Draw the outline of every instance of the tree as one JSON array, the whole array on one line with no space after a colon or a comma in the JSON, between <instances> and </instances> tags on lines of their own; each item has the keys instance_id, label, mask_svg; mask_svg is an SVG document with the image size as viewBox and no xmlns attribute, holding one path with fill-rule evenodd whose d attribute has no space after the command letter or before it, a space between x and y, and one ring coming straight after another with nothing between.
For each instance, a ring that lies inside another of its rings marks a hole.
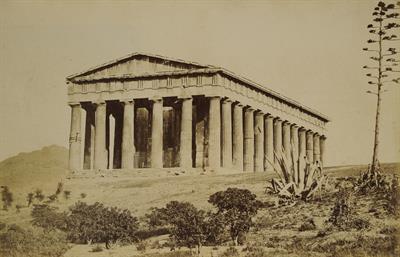
<instances>
[{"instance_id":1,"label":"tree","mask_svg":"<svg viewBox=\"0 0 400 257\"><path fill-rule=\"evenodd\" d=\"M69 239L75 242L82 242L105 243L106 248L109 249L111 243L114 243L118 240L129 242L137 241L136 234L138 227L138 221L136 217L132 216L129 210L122 210L115 207L106 207L102 204L97 202L90 205L82 202L78 202L74 206L70 208L70 214L67 219L67 223L66 230L67 230Z\"/></svg>"},{"instance_id":2,"label":"tree","mask_svg":"<svg viewBox=\"0 0 400 257\"><path fill-rule=\"evenodd\" d=\"M261 206L261 202L256 199L256 195L251 193L248 189L229 188L225 191L221 191L217 192L210 196L208 201L212 204L217 208L217 214L223 217L225 224L228 228L231 238L235 245L238 245L238 239L241 234L248 232L252 224L252 218L256 215L258 210Z\"/></svg>"},{"instance_id":3,"label":"tree","mask_svg":"<svg viewBox=\"0 0 400 257\"><path fill-rule=\"evenodd\" d=\"M379 1L372 14L373 18L373 22L367 26L368 31L372 36L366 43L374 45L372 48L363 48L363 50L372 54L369 58L377 65L371 66L365 66L362 68L371 70L371 73L367 73L366 76L370 78L368 84L375 87L375 90L368 90L367 92L377 96L377 100L375 122L375 129L373 151L372 162L366 176L369 181L378 181L379 169L379 162L378 158L379 148L379 128L381 109L382 93L385 92L384 87L391 83L400 83L400 77L396 77L396 73L400 72L394 68L399 64L399 60L394 57L399 53L394 45L393 41L399 41L398 36L394 34L394 30L400 27L399 23L394 20L399 19L399 14L394 10L397 9L394 4L386 4L382 1ZM400 1L396 5L400 7Z\"/></svg>"},{"instance_id":4,"label":"tree","mask_svg":"<svg viewBox=\"0 0 400 257\"><path fill-rule=\"evenodd\" d=\"M34 193L30 192L31 193L28 193L26 198L28 206L28 207L32 204L34 197Z\"/></svg>"},{"instance_id":5,"label":"tree","mask_svg":"<svg viewBox=\"0 0 400 257\"><path fill-rule=\"evenodd\" d=\"M1 194L2 196L3 205L3 209L7 211L9 207L11 207L13 200L13 195L10 191L8 187L9 186L1 186L2 190Z\"/></svg>"},{"instance_id":6,"label":"tree","mask_svg":"<svg viewBox=\"0 0 400 257\"><path fill-rule=\"evenodd\" d=\"M66 229L67 214L65 212L61 213L57 212L58 208L56 207L50 206L46 204L34 204L33 209L31 213L32 218L32 224L36 226L41 227L48 231L58 229L63 231L67 230Z\"/></svg>"},{"instance_id":7,"label":"tree","mask_svg":"<svg viewBox=\"0 0 400 257\"><path fill-rule=\"evenodd\" d=\"M165 208L159 209L161 213L159 216L161 220L165 219L171 226L170 232L172 237L173 237L178 245L184 245L190 248L196 246L199 254L202 246L207 236L205 234L207 226L205 220L205 212L196 208L192 203L186 202L171 201L167 204Z\"/></svg>"}]
</instances>

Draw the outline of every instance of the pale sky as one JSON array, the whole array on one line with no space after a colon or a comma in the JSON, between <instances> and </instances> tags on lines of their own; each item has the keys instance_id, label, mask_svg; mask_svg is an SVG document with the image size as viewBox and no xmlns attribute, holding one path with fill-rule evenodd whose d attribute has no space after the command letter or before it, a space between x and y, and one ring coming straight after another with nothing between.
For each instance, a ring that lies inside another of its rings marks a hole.
<instances>
[{"instance_id":1,"label":"pale sky","mask_svg":"<svg viewBox=\"0 0 400 257\"><path fill-rule=\"evenodd\" d=\"M21 152L31 151L53 143L67 147L69 131L70 108L67 104L66 76L134 52L146 52L223 67L281 93L329 116L332 120L327 129L327 165L356 164L371 162L376 98L364 91L371 89L361 67L368 63L368 58L362 50L369 35L365 26L370 23L372 10L377 1L326 0L314 1L290 1L273 0L267 1L199 2L180 1L168 2L113 2L75 1L71 3L63 2L22 2L0 1L0 161ZM400 85L389 86L383 98L381 130L381 162L400 161Z\"/></svg>"}]
</instances>

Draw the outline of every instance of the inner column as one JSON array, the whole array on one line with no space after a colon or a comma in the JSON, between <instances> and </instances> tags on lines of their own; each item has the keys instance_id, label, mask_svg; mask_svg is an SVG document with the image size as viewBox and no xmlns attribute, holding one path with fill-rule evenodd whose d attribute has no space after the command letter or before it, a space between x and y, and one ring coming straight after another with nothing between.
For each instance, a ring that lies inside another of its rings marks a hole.
<instances>
[{"instance_id":1,"label":"inner column","mask_svg":"<svg viewBox=\"0 0 400 257\"><path fill-rule=\"evenodd\" d=\"M152 98L153 103L152 116L152 130L151 157L151 168L163 168L163 98Z\"/></svg>"},{"instance_id":2,"label":"inner column","mask_svg":"<svg viewBox=\"0 0 400 257\"><path fill-rule=\"evenodd\" d=\"M231 168L232 164L232 111L231 107L232 103L233 102L228 99L224 99L222 103L222 164L224 168Z\"/></svg>"},{"instance_id":3,"label":"inner column","mask_svg":"<svg viewBox=\"0 0 400 257\"><path fill-rule=\"evenodd\" d=\"M233 163L236 169L240 171L243 171L243 142L244 138L243 137L243 107L244 106L239 103L238 103L234 105L233 123L234 121L233 132Z\"/></svg>"},{"instance_id":4,"label":"inner column","mask_svg":"<svg viewBox=\"0 0 400 257\"><path fill-rule=\"evenodd\" d=\"M214 97L210 97L209 120L209 137L208 146L209 144L208 155L209 167L214 170L219 168L221 165L221 118L220 97L216 96L212 96Z\"/></svg>"},{"instance_id":5,"label":"inner column","mask_svg":"<svg viewBox=\"0 0 400 257\"><path fill-rule=\"evenodd\" d=\"M255 172L263 172L264 170L264 115L261 111L256 113L255 122L255 133L254 131L255 137Z\"/></svg>"},{"instance_id":6,"label":"inner column","mask_svg":"<svg viewBox=\"0 0 400 257\"><path fill-rule=\"evenodd\" d=\"M265 136L264 142L265 160L265 171L270 172L274 171L273 170L272 164L274 161L274 152L273 127L274 129L273 123L274 117L270 115L268 115L265 120L265 132L264 136Z\"/></svg>"},{"instance_id":7,"label":"inner column","mask_svg":"<svg viewBox=\"0 0 400 257\"><path fill-rule=\"evenodd\" d=\"M249 107L245 111L245 115L244 132L245 136L244 141L244 170L253 172L254 170L254 109L253 109Z\"/></svg>"}]
</instances>

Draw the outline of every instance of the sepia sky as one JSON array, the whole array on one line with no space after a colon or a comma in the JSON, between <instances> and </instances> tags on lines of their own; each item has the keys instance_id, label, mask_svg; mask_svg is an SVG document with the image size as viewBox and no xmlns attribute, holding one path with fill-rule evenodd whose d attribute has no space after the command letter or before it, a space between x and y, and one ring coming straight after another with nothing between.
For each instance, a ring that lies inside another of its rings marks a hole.
<instances>
[{"instance_id":1,"label":"sepia sky","mask_svg":"<svg viewBox=\"0 0 400 257\"><path fill-rule=\"evenodd\" d=\"M332 120L327 130L327 165L356 164L367 163L371 160L376 98L364 91L371 89L361 67L368 63L368 58L362 50L368 37L366 26L371 20L371 12L377 1L364 0L360 1L350 0L290 1L273 0L269 1L196 2L182 1L113 2L75 1L69 2L0 1L0 160L24 151L31 151L49 144L68 145L70 110L67 101L65 77L88 68L134 52L146 52L223 67L294 99L329 116ZM382 162L400 161L400 85L388 86L383 98L380 158Z\"/></svg>"}]
</instances>

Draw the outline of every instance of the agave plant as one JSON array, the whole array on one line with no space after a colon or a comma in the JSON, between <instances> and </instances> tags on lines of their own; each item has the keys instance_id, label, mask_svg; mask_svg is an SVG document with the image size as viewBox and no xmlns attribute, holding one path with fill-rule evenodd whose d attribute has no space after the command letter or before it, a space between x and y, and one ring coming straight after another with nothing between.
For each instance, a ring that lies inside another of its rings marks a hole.
<instances>
[{"instance_id":1,"label":"agave plant","mask_svg":"<svg viewBox=\"0 0 400 257\"><path fill-rule=\"evenodd\" d=\"M279 178L273 178L271 181L271 185L267 187L267 190L277 194L282 197L293 199L298 198L305 200L312 198L317 191L320 190L326 179L326 176L322 174L322 168L319 162L310 163L305 156L301 156L300 158L295 154L293 142L292 141L289 157L284 154L283 151L274 151L276 162L272 160L268 160L277 174Z\"/></svg>"}]
</instances>

